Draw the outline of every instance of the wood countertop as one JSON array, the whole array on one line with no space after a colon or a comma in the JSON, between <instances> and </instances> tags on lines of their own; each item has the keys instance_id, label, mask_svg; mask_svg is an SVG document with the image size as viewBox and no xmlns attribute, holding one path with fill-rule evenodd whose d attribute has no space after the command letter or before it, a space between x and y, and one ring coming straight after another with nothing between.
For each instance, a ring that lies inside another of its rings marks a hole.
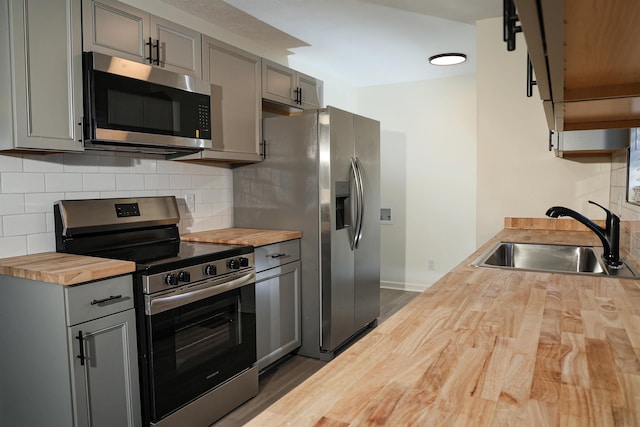
<instances>
[{"instance_id":1,"label":"wood countertop","mask_svg":"<svg viewBox=\"0 0 640 427\"><path fill-rule=\"evenodd\" d=\"M135 263L132 262L53 252L34 254L0 259L0 274L63 285L72 285L124 274L135 272Z\"/></svg>"},{"instance_id":2,"label":"wood countertop","mask_svg":"<svg viewBox=\"0 0 640 427\"><path fill-rule=\"evenodd\" d=\"M247 229L236 228L221 229L191 233L181 235L182 240L208 243L252 245L256 247L301 238L303 234L299 231L275 230Z\"/></svg>"},{"instance_id":3,"label":"wood countertop","mask_svg":"<svg viewBox=\"0 0 640 427\"><path fill-rule=\"evenodd\" d=\"M640 426L640 280L518 271L469 266L471 262L496 241L513 241L599 245L592 232L505 229L410 303L349 348L311 377L250 422L249 426L346 426L350 425L481 426Z\"/></svg>"}]
</instances>

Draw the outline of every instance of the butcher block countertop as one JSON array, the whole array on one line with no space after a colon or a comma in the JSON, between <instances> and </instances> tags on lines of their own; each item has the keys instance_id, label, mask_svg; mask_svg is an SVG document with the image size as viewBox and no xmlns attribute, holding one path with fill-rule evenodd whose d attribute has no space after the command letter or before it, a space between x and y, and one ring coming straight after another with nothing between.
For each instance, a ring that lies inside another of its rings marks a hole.
<instances>
[{"instance_id":1,"label":"butcher block countertop","mask_svg":"<svg viewBox=\"0 0 640 427\"><path fill-rule=\"evenodd\" d=\"M63 285L73 285L128 273L135 272L135 262L124 261L53 252L41 253L0 259L0 274Z\"/></svg>"},{"instance_id":2,"label":"butcher block countertop","mask_svg":"<svg viewBox=\"0 0 640 427\"><path fill-rule=\"evenodd\" d=\"M299 231L275 230L247 229L236 228L221 229L191 233L181 235L181 240L210 243L251 245L256 247L301 238L303 234Z\"/></svg>"},{"instance_id":3,"label":"butcher block countertop","mask_svg":"<svg viewBox=\"0 0 640 427\"><path fill-rule=\"evenodd\" d=\"M377 425L402 426L640 426L640 280L505 270L470 266L471 262L496 241L513 241L599 245L594 233L582 231L560 231L506 228L427 290L249 423L253 426L320 426Z\"/></svg>"}]
</instances>

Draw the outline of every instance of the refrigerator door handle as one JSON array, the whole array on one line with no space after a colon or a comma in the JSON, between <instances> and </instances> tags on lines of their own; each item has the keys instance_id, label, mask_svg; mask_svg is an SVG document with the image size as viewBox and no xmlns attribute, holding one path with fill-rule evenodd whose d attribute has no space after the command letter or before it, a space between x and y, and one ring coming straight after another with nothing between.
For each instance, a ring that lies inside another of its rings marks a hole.
<instances>
[{"instance_id":1,"label":"refrigerator door handle","mask_svg":"<svg viewBox=\"0 0 640 427\"><path fill-rule=\"evenodd\" d=\"M351 250L355 250L357 246L358 236L358 232L360 225L360 213L361 209L360 202L361 204L360 189L360 176L358 173L358 168L355 157L351 157L351 172L353 175L355 186L355 197L351 197L351 206L353 207L355 203L355 223L350 229L350 244ZM353 214L354 209L352 208L351 211Z\"/></svg>"},{"instance_id":2,"label":"refrigerator door handle","mask_svg":"<svg viewBox=\"0 0 640 427\"><path fill-rule=\"evenodd\" d=\"M355 235L355 248L357 249L361 240L363 227L365 198L362 171L359 160L356 156L354 162L358 178L356 182L358 189L359 204L358 211L358 218L356 230Z\"/></svg>"}]
</instances>

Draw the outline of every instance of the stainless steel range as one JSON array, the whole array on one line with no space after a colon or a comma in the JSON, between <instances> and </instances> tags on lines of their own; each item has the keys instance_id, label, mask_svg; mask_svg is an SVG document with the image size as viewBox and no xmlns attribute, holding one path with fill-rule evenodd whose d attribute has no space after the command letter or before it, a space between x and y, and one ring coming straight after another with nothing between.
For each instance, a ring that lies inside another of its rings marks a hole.
<instances>
[{"instance_id":1,"label":"stainless steel range","mask_svg":"<svg viewBox=\"0 0 640 427\"><path fill-rule=\"evenodd\" d=\"M175 197L136 198L73 200L58 201L54 207L57 251L78 254L135 261L134 290L139 341L141 394L144 426L207 426L258 393L258 372L256 367L255 276L253 246L221 245L180 241L177 224L180 218Z\"/></svg>"}]
</instances>

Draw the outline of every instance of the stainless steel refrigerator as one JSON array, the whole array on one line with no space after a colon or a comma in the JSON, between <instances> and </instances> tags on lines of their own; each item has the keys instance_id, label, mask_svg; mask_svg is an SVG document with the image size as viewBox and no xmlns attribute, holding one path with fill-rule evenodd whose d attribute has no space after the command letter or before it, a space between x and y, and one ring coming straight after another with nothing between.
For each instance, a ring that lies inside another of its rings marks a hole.
<instances>
[{"instance_id":1,"label":"stainless steel refrigerator","mask_svg":"<svg viewBox=\"0 0 640 427\"><path fill-rule=\"evenodd\" d=\"M301 281L302 343L299 354L329 361L341 346L369 326L375 326L379 312L380 252L379 210L380 206L380 122L332 107L323 109L307 111L301 115L269 117L263 120L263 133L266 157L264 162L235 168L233 172L234 204L234 226L239 227L298 230L303 232L301 243Z\"/></svg>"}]
</instances>

